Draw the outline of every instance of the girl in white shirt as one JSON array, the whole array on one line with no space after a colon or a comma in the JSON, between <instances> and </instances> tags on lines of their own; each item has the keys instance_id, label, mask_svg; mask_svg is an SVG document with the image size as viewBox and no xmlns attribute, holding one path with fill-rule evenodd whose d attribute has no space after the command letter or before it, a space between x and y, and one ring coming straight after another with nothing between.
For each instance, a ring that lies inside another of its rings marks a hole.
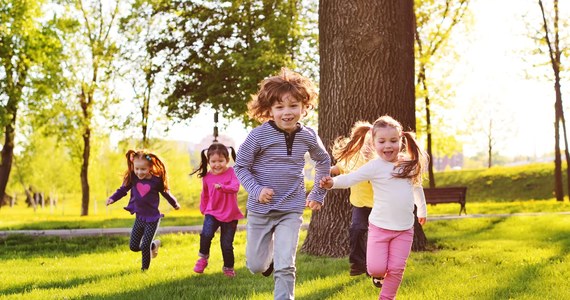
<instances>
[{"instance_id":1,"label":"girl in white shirt","mask_svg":"<svg viewBox=\"0 0 570 300\"><path fill-rule=\"evenodd\" d=\"M391 117L383 115L372 124L360 122L360 127L353 131L349 142L342 149L341 153L356 153L364 144L365 136L368 130L372 131L374 146L378 158L370 161L351 173L332 178L328 176L320 180L320 186L328 189L333 188L347 188L359 182L368 181L372 182L374 203L369 219L369 225L367 247L367 271L374 278L384 278L381 293L379 299L394 299L401 282L407 259L410 253L413 240L414 210L414 203L417 207L418 220L421 225L425 224L427 215L425 198L421 184L423 170L427 162L427 156L421 149L411 132L404 132L400 123Z\"/></svg>"}]
</instances>

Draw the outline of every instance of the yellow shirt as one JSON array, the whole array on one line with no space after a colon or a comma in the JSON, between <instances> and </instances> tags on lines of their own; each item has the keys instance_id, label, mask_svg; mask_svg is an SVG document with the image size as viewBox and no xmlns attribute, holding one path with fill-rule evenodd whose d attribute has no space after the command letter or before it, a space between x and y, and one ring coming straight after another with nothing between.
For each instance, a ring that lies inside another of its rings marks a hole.
<instances>
[{"instance_id":1,"label":"yellow shirt","mask_svg":"<svg viewBox=\"0 0 570 300\"><path fill-rule=\"evenodd\" d=\"M373 196L372 186L370 181L364 181L350 187L350 201L353 206L358 207L368 207L372 208L374 203ZM367 162L363 154L357 154L350 162L342 161L336 164L341 174L345 174L355 170L359 168Z\"/></svg>"}]
</instances>

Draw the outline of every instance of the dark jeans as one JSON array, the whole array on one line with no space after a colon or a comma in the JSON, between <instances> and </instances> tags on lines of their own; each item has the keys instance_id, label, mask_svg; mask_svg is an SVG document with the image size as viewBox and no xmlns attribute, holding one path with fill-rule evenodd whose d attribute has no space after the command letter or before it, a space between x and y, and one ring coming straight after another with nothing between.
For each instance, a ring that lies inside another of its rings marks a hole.
<instances>
[{"instance_id":1,"label":"dark jeans","mask_svg":"<svg viewBox=\"0 0 570 300\"><path fill-rule=\"evenodd\" d=\"M368 219L372 208L366 207L356 207L352 206L352 216L351 225L349 231L350 250L349 259L352 268L366 271L366 249L367 245Z\"/></svg>"},{"instance_id":2,"label":"dark jeans","mask_svg":"<svg viewBox=\"0 0 570 300\"><path fill-rule=\"evenodd\" d=\"M204 257L209 257L210 249L212 240L218 228L221 228L220 242L224 263L224 267L233 268L235 263L233 248L233 243L238 221L236 220L229 222L220 222L214 217L207 214L204 220L202 231L200 235L200 254Z\"/></svg>"}]
</instances>

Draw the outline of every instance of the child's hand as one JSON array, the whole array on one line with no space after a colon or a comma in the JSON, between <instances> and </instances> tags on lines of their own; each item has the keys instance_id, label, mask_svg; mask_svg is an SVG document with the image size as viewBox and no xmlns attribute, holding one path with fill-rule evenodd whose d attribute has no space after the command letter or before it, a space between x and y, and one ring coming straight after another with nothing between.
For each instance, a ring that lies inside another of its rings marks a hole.
<instances>
[{"instance_id":1,"label":"child's hand","mask_svg":"<svg viewBox=\"0 0 570 300\"><path fill-rule=\"evenodd\" d=\"M110 197L108 200L107 198L106 205L107 206L113 203L114 202Z\"/></svg>"},{"instance_id":2,"label":"child's hand","mask_svg":"<svg viewBox=\"0 0 570 300\"><path fill-rule=\"evenodd\" d=\"M419 224L423 226L426 222L427 220L427 218L423 217L419 218L421 217L418 217L418 222L421 223Z\"/></svg>"},{"instance_id":3,"label":"child's hand","mask_svg":"<svg viewBox=\"0 0 570 300\"><path fill-rule=\"evenodd\" d=\"M261 203L267 203L271 202L273 195L274 197L274 193L273 189L267 188L263 188L260 193L258 201Z\"/></svg>"},{"instance_id":4,"label":"child's hand","mask_svg":"<svg viewBox=\"0 0 570 300\"><path fill-rule=\"evenodd\" d=\"M319 185L321 188L330 189L332 188L334 182L331 176L326 176L320 179Z\"/></svg>"},{"instance_id":5,"label":"child's hand","mask_svg":"<svg viewBox=\"0 0 570 300\"><path fill-rule=\"evenodd\" d=\"M335 166L332 166L330 170L330 174L331 176L335 176L340 175L341 172L340 171L339 166L338 168L335 164Z\"/></svg>"},{"instance_id":6,"label":"child's hand","mask_svg":"<svg viewBox=\"0 0 570 300\"><path fill-rule=\"evenodd\" d=\"M217 189L221 189L221 185L219 183L215 183L217 184L214 184L214 188Z\"/></svg>"},{"instance_id":7,"label":"child's hand","mask_svg":"<svg viewBox=\"0 0 570 300\"><path fill-rule=\"evenodd\" d=\"M306 200L306 206L310 208L311 210L315 211L319 211L321 209L322 205L322 204L316 201L312 200Z\"/></svg>"}]
</instances>

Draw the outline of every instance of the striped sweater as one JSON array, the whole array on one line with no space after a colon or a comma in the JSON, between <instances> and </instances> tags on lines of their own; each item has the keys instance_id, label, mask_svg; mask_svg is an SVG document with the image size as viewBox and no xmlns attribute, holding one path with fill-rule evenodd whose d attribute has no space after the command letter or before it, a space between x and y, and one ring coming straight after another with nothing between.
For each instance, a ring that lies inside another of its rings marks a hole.
<instances>
[{"instance_id":1,"label":"striped sweater","mask_svg":"<svg viewBox=\"0 0 570 300\"><path fill-rule=\"evenodd\" d=\"M253 129L238 150L236 161L234 169L238 178L248 193L247 209L253 212L263 214L273 211L296 212L302 212L305 207L305 194L304 177L305 155L308 151L311 158L316 164L315 183L330 172L330 158L320 139L313 129L300 124L297 130L290 134L278 128L274 121L269 121ZM315 184L307 199L323 203L326 191ZM264 204L258 202L259 194L264 187L273 189L274 195L270 203Z\"/></svg>"}]
</instances>

